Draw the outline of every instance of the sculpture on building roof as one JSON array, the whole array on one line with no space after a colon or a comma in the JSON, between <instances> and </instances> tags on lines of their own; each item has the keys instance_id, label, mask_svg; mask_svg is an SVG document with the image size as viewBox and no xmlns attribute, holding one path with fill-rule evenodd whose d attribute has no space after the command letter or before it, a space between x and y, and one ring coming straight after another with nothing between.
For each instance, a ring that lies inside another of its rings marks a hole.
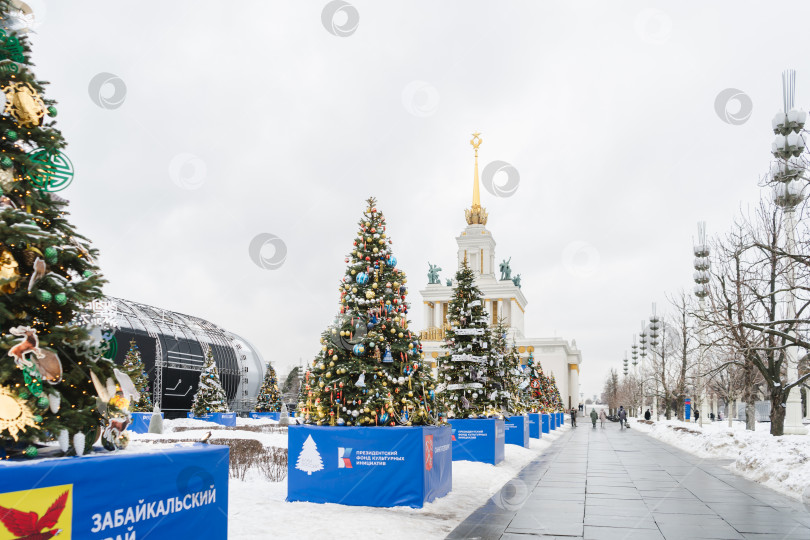
<instances>
[{"instance_id":1,"label":"sculpture on building roof","mask_svg":"<svg viewBox=\"0 0 810 540\"><path fill-rule=\"evenodd\" d=\"M442 269L442 268L432 264L428 262L429 266L429 270L428 275L429 284L440 284L439 273Z\"/></svg>"},{"instance_id":2,"label":"sculpture on building roof","mask_svg":"<svg viewBox=\"0 0 810 540\"><path fill-rule=\"evenodd\" d=\"M500 266L501 276L501 280L511 280L511 269L510 265L511 257L509 259L501 262Z\"/></svg>"},{"instance_id":3,"label":"sculpture on building roof","mask_svg":"<svg viewBox=\"0 0 810 540\"><path fill-rule=\"evenodd\" d=\"M519 288L521 288L521 276L522 275L518 274L513 278L512 279L513 283Z\"/></svg>"},{"instance_id":4,"label":"sculpture on building roof","mask_svg":"<svg viewBox=\"0 0 810 540\"><path fill-rule=\"evenodd\" d=\"M446 286L448 287L452 287L452 279L448 278L447 280L446 278Z\"/></svg>"}]
</instances>

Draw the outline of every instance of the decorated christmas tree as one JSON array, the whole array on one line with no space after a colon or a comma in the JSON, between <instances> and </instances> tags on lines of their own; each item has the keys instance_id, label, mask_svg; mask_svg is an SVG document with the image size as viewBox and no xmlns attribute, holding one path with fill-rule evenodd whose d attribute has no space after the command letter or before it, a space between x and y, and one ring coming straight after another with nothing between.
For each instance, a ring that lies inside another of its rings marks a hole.
<instances>
[{"instance_id":1,"label":"decorated christmas tree","mask_svg":"<svg viewBox=\"0 0 810 540\"><path fill-rule=\"evenodd\" d=\"M63 452L82 454L95 443L103 428L115 421L116 429L107 431L106 440L113 447L126 445L126 436L121 436L128 421L127 400L117 387L132 391L127 375L118 376L113 363L103 357L107 344L91 339L87 329L76 320L93 300L101 299L103 280L94 262L97 254L86 238L79 234L68 220L66 201L53 193L67 187L74 176L71 162L63 152L67 143L53 121L58 113L53 100L44 97L44 83L36 79L33 71L25 21L8 0L0 0L0 85L4 106L0 113L0 331L0 459L16 454L37 455L36 443L57 439Z\"/></svg>"},{"instance_id":2,"label":"decorated christmas tree","mask_svg":"<svg viewBox=\"0 0 810 540\"><path fill-rule=\"evenodd\" d=\"M280 411L280 395L278 386L276 373L272 365L268 362L267 368L262 386L257 397L256 412L276 412Z\"/></svg>"},{"instance_id":3,"label":"decorated christmas tree","mask_svg":"<svg viewBox=\"0 0 810 540\"><path fill-rule=\"evenodd\" d=\"M499 369L498 376L502 379L503 390L501 391L502 401L501 405L504 412L509 415L521 415L528 410L527 406L523 399L521 386L526 377L522 367L520 358L515 341L503 352L502 369L502 373ZM505 336L506 330L501 322L492 333L501 333Z\"/></svg>"},{"instance_id":4,"label":"decorated christmas tree","mask_svg":"<svg viewBox=\"0 0 810 540\"><path fill-rule=\"evenodd\" d=\"M543 372L540 362L535 360L531 351L527 360L528 376L529 383L524 389L524 398L533 412L547 413L552 411L551 401L549 397L546 393L548 386L548 381Z\"/></svg>"},{"instance_id":5,"label":"decorated christmas tree","mask_svg":"<svg viewBox=\"0 0 810 540\"><path fill-rule=\"evenodd\" d=\"M562 400L558 387L557 387L555 378L552 372L551 378L547 378L548 388L547 392L550 397L551 395L551 405L553 408L553 412L565 412L565 407Z\"/></svg>"},{"instance_id":6,"label":"decorated christmas tree","mask_svg":"<svg viewBox=\"0 0 810 540\"><path fill-rule=\"evenodd\" d=\"M455 288L448 309L449 327L446 333L448 354L439 359L440 398L444 408L451 417L462 418L499 414L504 401L503 386L500 374L504 370L502 354L492 352L492 339L488 325L488 317L481 292L475 284L473 272L465 259L455 277ZM501 335L499 339L506 339Z\"/></svg>"},{"instance_id":7,"label":"decorated christmas tree","mask_svg":"<svg viewBox=\"0 0 810 540\"><path fill-rule=\"evenodd\" d=\"M321 337L322 350L305 379L304 387L308 384L305 419L320 425L392 425L431 424L437 422L433 399L434 382L424 361L419 340L409 329L405 273L397 268L397 261L391 250L391 240L387 237L384 215L376 209L376 199L369 198L351 251L345 261L348 265L340 286L340 309L337 319Z\"/></svg>"},{"instance_id":8,"label":"decorated christmas tree","mask_svg":"<svg viewBox=\"0 0 810 540\"><path fill-rule=\"evenodd\" d=\"M192 403L192 411L195 416L203 416L210 413L228 412L227 397L221 383L217 367L215 363L212 350L209 347L200 377L198 387Z\"/></svg>"},{"instance_id":9,"label":"decorated christmas tree","mask_svg":"<svg viewBox=\"0 0 810 540\"><path fill-rule=\"evenodd\" d=\"M130 340L130 349L126 355L121 369L129 376L140 395L140 399L130 404L130 410L133 412L153 412L153 406L149 386L149 378L142 361L141 354L134 339Z\"/></svg>"}]
</instances>

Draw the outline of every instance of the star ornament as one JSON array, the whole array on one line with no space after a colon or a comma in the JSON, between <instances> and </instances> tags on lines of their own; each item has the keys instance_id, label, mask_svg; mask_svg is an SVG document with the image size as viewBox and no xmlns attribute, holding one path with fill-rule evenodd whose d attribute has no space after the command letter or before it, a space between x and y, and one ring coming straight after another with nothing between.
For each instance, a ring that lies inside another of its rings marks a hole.
<instances>
[{"instance_id":1,"label":"star ornament","mask_svg":"<svg viewBox=\"0 0 810 540\"><path fill-rule=\"evenodd\" d=\"M25 431L27 427L36 427L36 423L30 410L25 402L17 397L12 393L10 388L0 386L0 433L6 431L17 442L19 431Z\"/></svg>"}]
</instances>

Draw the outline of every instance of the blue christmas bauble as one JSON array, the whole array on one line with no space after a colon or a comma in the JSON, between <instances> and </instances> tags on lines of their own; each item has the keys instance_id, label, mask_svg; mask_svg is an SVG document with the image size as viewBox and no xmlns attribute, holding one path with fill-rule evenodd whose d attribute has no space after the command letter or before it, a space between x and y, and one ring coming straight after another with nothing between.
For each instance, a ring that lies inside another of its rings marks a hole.
<instances>
[{"instance_id":1,"label":"blue christmas bauble","mask_svg":"<svg viewBox=\"0 0 810 540\"><path fill-rule=\"evenodd\" d=\"M361 272L357 274L356 278L356 282L361 285L367 283L369 278L368 279L368 274L364 272Z\"/></svg>"},{"instance_id":2,"label":"blue christmas bauble","mask_svg":"<svg viewBox=\"0 0 810 540\"><path fill-rule=\"evenodd\" d=\"M365 348L363 344L359 343L353 347L353 352L356 356L360 356L364 355L365 352Z\"/></svg>"},{"instance_id":3,"label":"blue christmas bauble","mask_svg":"<svg viewBox=\"0 0 810 540\"><path fill-rule=\"evenodd\" d=\"M396 257L392 256L388 258L386 262L389 266L394 267L396 266L397 262L397 261Z\"/></svg>"}]
</instances>

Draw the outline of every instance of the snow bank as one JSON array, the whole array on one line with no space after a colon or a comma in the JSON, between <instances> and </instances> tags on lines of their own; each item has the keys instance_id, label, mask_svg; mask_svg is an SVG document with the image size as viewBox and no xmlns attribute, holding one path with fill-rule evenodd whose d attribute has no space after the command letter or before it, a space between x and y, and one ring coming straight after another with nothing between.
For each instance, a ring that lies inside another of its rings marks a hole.
<instances>
[{"instance_id":1,"label":"snow bank","mask_svg":"<svg viewBox=\"0 0 810 540\"><path fill-rule=\"evenodd\" d=\"M725 468L794 498L801 499L804 492L810 485L810 435L771 436L768 430L769 425L757 424L757 431L746 431L744 422L735 422L729 429L727 421L708 422L701 428L698 424L673 420L662 420L650 425L633 420L632 427L653 437L699 457L729 459L735 461Z\"/></svg>"},{"instance_id":2,"label":"snow bank","mask_svg":"<svg viewBox=\"0 0 810 540\"><path fill-rule=\"evenodd\" d=\"M333 539L384 538L392 540L418 538L427 540L443 538L476 509L483 505L523 468L547 449L569 426L564 426L540 439L530 439L530 449L507 444L505 450L505 460L497 466L465 461L453 462L453 488L450 494L418 509L405 507L383 508L345 506L333 504L286 503L287 481L269 482L255 470L251 470L244 481L231 478L229 484L229 538L258 538L295 539L321 537ZM212 438L253 438L265 445L287 448L287 434L240 431L239 427L268 425L265 419L239 419L236 429L224 429L218 425L196 420L180 419L164 421L167 427L200 427L194 430L175 432L168 428L163 435L133 434L132 450L147 449L155 450L175 443L155 444L160 439L175 440L179 439L198 440L211 430Z\"/></svg>"}]
</instances>

